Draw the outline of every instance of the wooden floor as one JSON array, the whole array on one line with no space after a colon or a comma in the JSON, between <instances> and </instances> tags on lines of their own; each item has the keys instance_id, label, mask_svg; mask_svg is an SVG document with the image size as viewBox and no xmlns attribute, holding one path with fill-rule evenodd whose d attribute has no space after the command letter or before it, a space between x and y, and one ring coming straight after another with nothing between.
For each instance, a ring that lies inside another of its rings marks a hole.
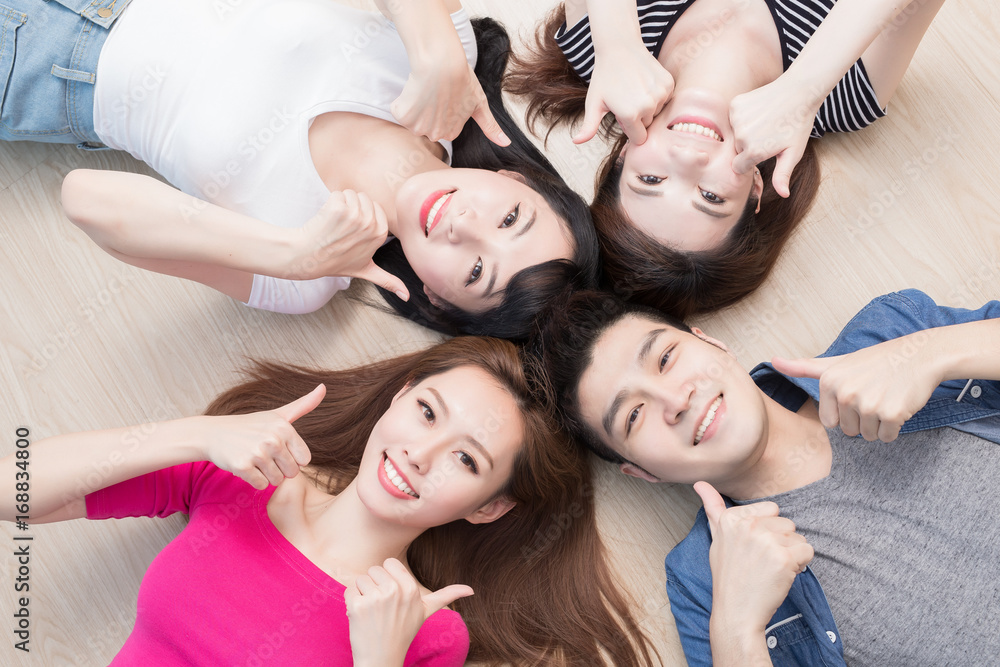
<instances>
[{"instance_id":1,"label":"wooden floor","mask_svg":"<svg viewBox=\"0 0 1000 667\"><path fill-rule=\"evenodd\" d=\"M200 412L217 392L233 383L233 371L249 356L342 367L427 346L437 336L356 301L343 294L315 315L285 316L251 310L201 286L136 270L108 257L63 218L59 202L60 181L69 170L82 167L145 171L145 167L122 155L22 143L0 145L0 310L2 333L0 348L0 456L14 450L15 428L26 427L34 441L54 434L178 417ZM695 323L731 345L747 368L774 355L813 355L821 352L853 314L872 297L900 288L917 287L947 305L973 307L1000 294L1000 138L997 93L1000 89L1000 8L982 0L949 0L932 26L890 108L889 116L862 133L826 137L819 145L824 177L819 198L767 285L745 303ZM153 557L185 524L180 516L164 520L138 519L32 527L30 574L31 654L15 651L12 618L15 602L14 526L4 523L0 610L4 619L0 655L2 665L107 665L131 630L139 581ZM637 483L598 463L598 500L602 526L618 571L667 666L684 664L664 591L663 556L688 530L699 502L689 487ZM600 146L573 147L561 134L550 144L559 168L587 196ZM473 13L493 13L513 30L526 34L552 2L468 0Z\"/></svg>"}]
</instances>

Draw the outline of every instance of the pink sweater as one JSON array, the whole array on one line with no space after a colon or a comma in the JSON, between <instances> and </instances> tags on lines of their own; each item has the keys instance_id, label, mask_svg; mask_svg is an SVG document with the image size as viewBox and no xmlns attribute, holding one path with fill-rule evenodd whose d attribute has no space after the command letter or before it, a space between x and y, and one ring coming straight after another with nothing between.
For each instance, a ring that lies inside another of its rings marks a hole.
<instances>
[{"instance_id":1,"label":"pink sweater","mask_svg":"<svg viewBox=\"0 0 1000 667\"><path fill-rule=\"evenodd\" d=\"M141 516L168 516L176 512L190 513L190 523L152 562L140 586L135 627L112 665L235 665L246 666L279 665L340 666L353 664L342 585L315 565L285 539L269 519L265 508L276 486L259 492L237 477L205 461L172 467L114 485L85 497L89 520ZM446 667L463 665L469 646L468 630L458 613L445 609L433 614L420 629L406 656L405 666Z\"/></svg>"}]
</instances>

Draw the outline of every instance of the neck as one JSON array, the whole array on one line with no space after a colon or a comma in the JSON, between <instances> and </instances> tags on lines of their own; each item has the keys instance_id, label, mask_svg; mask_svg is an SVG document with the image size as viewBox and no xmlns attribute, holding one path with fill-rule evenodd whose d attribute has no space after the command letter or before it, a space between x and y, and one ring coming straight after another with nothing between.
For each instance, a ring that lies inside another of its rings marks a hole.
<instances>
[{"instance_id":1,"label":"neck","mask_svg":"<svg viewBox=\"0 0 1000 667\"><path fill-rule=\"evenodd\" d=\"M448 168L443 147L439 144L413 134L404 127L382 119L348 112L329 112L316 117L309 129L309 149L316 171L331 192L349 189L368 194L386 213L390 234L395 235L397 219L396 210L396 196L401 185L409 178L420 173Z\"/></svg>"},{"instance_id":2,"label":"neck","mask_svg":"<svg viewBox=\"0 0 1000 667\"><path fill-rule=\"evenodd\" d=\"M829 476L832 464L832 449L825 429L819 419L816 404L811 398L796 412L789 411L764 394L767 423L765 437L759 449L759 454L742 469L725 480L719 481L717 488L721 493L738 500L749 500L791 491Z\"/></svg>"},{"instance_id":3,"label":"neck","mask_svg":"<svg viewBox=\"0 0 1000 667\"><path fill-rule=\"evenodd\" d=\"M781 49L776 37L776 31L768 10L761 2L759 7L748 3L730 6L722 0L720 6L714 9L702 0L705 7L698 8L697 3L684 12L660 52L660 61L675 79L675 93L690 87L710 90L728 99L770 83L782 73Z\"/></svg>"},{"instance_id":4,"label":"neck","mask_svg":"<svg viewBox=\"0 0 1000 667\"><path fill-rule=\"evenodd\" d=\"M411 543L422 533L423 529L401 525L373 515L361 501L357 492L356 481L352 481L348 487L317 510L308 520L316 528L317 542L325 557L333 559L344 572L335 578L346 584L355 577L365 573L372 565L381 565L387 558L395 558L407 565L406 553Z\"/></svg>"}]
</instances>

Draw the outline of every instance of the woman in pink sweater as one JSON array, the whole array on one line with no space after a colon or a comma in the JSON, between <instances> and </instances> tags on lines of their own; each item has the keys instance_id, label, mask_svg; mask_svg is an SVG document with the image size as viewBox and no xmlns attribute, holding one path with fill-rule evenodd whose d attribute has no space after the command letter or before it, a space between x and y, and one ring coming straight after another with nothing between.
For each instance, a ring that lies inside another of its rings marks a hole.
<instances>
[{"instance_id":1,"label":"woman in pink sweater","mask_svg":"<svg viewBox=\"0 0 1000 667\"><path fill-rule=\"evenodd\" d=\"M586 459L553 426L551 408L537 398L541 380L526 373L516 346L493 338L455 338L428 350L350 370L330 372L259 363L251 380L217 397L205 415L146 426L141 441L125 428L54 437L30 445L31 523L83 518L96 519L189 513L190 523L153 561L140 587L135 627L113 664L200 665L461 665L467 659L546 665L567 658L597 664L603 650L616 665L652 664L649 649L609 571L596 527ZM0 462L0 495L12 499L29 471L13 453ZM14 520L16 508L5 503L0 519Z\"/></svg>"}]
</instances>

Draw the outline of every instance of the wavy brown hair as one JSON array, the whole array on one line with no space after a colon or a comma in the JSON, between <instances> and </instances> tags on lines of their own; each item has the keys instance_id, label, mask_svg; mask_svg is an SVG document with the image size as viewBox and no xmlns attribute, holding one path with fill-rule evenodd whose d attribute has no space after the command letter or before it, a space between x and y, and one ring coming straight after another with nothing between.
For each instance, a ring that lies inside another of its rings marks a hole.
<instances>
[{"instance_id":1,"label":"wavy brown hair","mask_svg":"<svg viewBox=\"0 0 1000 667\"><path fill-rule=\"evenodd\" d=\"M313 479L331 493L339 493L355 477L371 431L402 387L458 367L475 367L489 374L517 402L524 426L522 447L515 460L512 476L501 493L517 503L511 511L493 523L479 524L457 521L428 530L410 545L408 561L419 581L432 590L457 582L472 586L476 594L453 603L470 630L470 659L490 664L543 665L604 664L604 655L616 666L653 665L652 652L612 575L596 525L589 464L557 426L542 373L525 364L517 347L499 339L458 337L423 351L353 369L330 371L257 362L249 372L250 380L220 395L209 407L206 414L236 414L273 409L311 391L320 382L327 386L327 397L315 410L297 420L294 427L312 450Z\"/></svg>"},{"instance_id":2,"label":"wavy brown hair","mask_svg":"<svg viewBox=\"0 0 1000 667\"><path fill-rule=\"evenodd\" d=\"M758 288L769 275L789 237L814 200L820 181L819 163L810 141L790 181L790 197L785 199L776 194L771 183L774 159L759 164L765 187L760 200L761 213L754 213L758 200L749 198L740 219L720 246L710 251L688 252L674 249L634 226L620 204L621 161L617 160L626 140L609 113L602 126L604 136L614 142L597 175L591 212L600 242L605 285L624 297L682 318L717 310L743 299ZM545 139L557 125L574 126L584 114L588 85L572 68L553 38L565 20L565 7L560 4L540 25L526 51L513 59L514 67L507 77L506 88L527 101L527 124L536 135L539 121L548 125Z\"/></svg>"}]
</instances>

